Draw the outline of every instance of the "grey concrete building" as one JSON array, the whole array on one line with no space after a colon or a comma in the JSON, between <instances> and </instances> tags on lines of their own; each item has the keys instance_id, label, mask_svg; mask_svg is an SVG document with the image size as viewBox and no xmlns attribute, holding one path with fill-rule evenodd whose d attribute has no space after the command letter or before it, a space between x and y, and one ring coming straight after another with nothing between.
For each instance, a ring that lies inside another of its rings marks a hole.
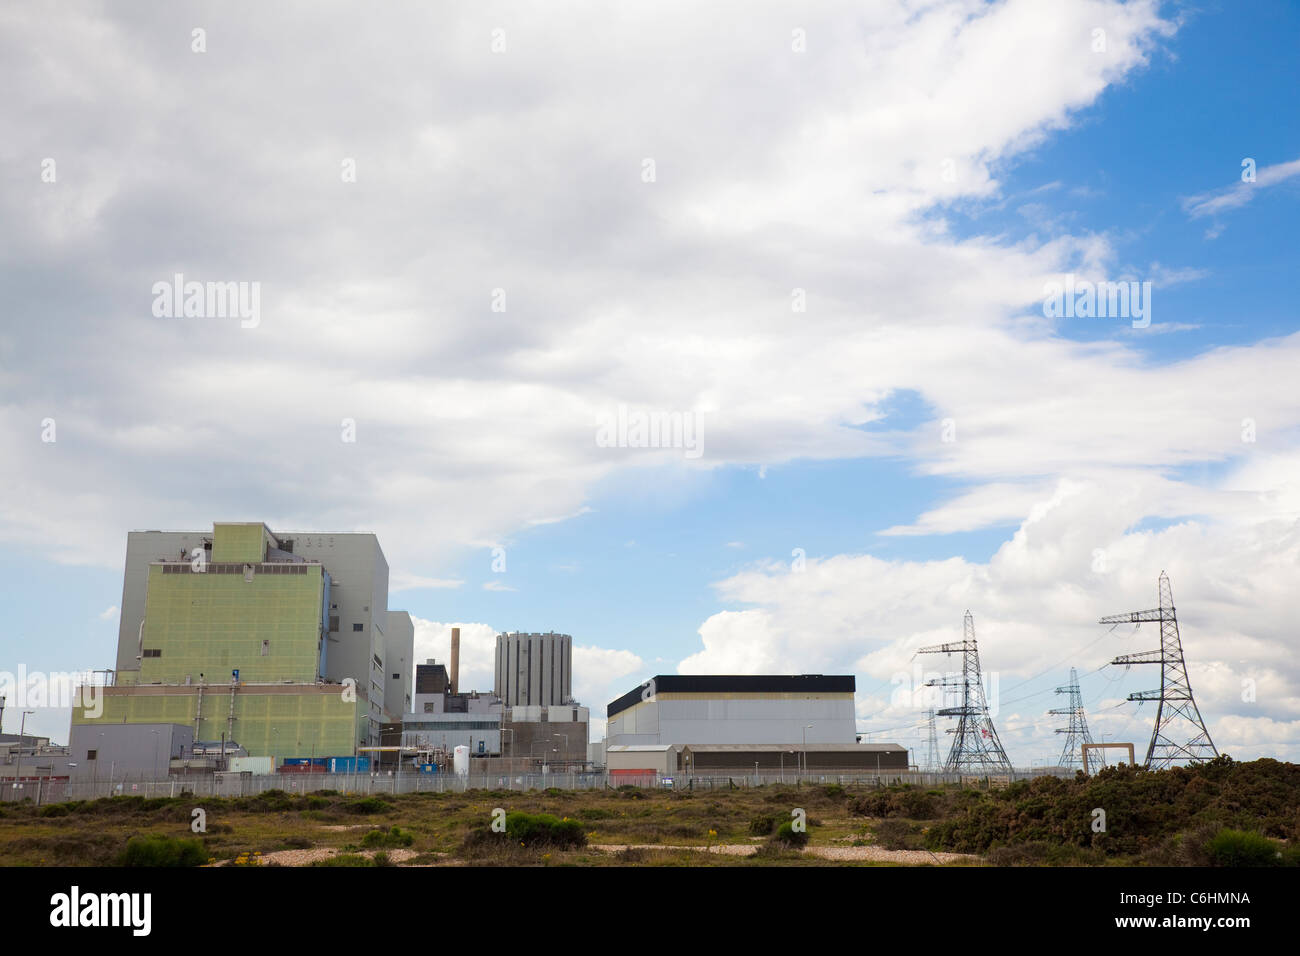
<instances>
[{"instance_id":1,"label":"grey concrete building","mask_svg":"<svg viewBox=\"0 0 1300 956\"><path fill-rule=\"evenodd\" d=\"M182 759L193 747L193 727L183 724L157 723L72 724L69 748L75 766L72 773L73 779L130 780L161 780L167 778L172 760Z\"/></svg>"},{"instance_id":2,"label":"grey concrete building","mask_svg":"<svg viewBox=\"0 0 1300 956\"><path fill-rule=\"evenodd\" d=\"M497 636L494 690L507 707L562 705L572 703L572 639L569 635L549 633L505 633Z\"/></svg>"}]
</instances>

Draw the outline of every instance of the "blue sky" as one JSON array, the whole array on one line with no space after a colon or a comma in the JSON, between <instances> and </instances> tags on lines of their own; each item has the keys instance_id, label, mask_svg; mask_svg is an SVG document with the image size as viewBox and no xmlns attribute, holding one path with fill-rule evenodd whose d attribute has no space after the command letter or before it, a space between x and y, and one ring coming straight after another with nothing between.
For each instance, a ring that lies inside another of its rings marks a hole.
<instances>
[{"instance_id":1,"label":"blue sky","mask_svg":"<svg viewBox=\"0 0 1300 956\"><path fill-rule=\"evenodd\" d=\"M888 704L892 676L907 672L916 646L957 637L968 606L1008 699L1003 737L1018 764L1055 756L1051 691L1075 662L1109 732L1143 742L1147 717L1121 699L1159 676L1095 669L1152 636L1104 636L1097 615L1153 605L1158 571L1171 570L1204 712L1234 754L1291 753L1300 721L1291 633L1300 422L1294 387L1300 173L1259 181L1249 201L1195 214L1238 186L1245 156L1262 172L1300 160L1297 6L1077 2L1046 21L1032 3L811 6L808 52L790 60L786 15L721 6L736 30L712 35L683 7L569 28L509 3L440 23L429 11L393 13L406 37L382 63L365 47L367 24L355 38L324 21L296 39L307 48L354 43L359 69L316 90L272 60L294 25L278 16L256 27L236 12L205 13L216 44L198 59L174 38L187 14L145 25L99 10L27 15L13 26L14 49L66 34L55 66L15 52L4 73L37 93L5 118L23 133L4 153L5 273L18 314L50 314L47 323L13 322L0 337L0 404L13 451L2 472L16 491L0 521L0 571L9 610L0 669L72 670L112 663L126 531L238 521L380 533L395 579L390 602L420 619L418 656L441 655L452 623L472 634L471 674L491 630L562 630L593 653L578 684L597 717L611 698L654 672L822 669L858 675L860 726L921 746L915 710ZM171 273L179 255L187 274L268 281L261 327L160 325L139 307L150 277ZM1039 289L1065 272L1154 282L1152 328L1132 330L1125 319L1044 320ZM702 416L705 456L593 447L589 422L619 403ZM85 57L102 29L153 52L136 62ZM362 200L338 199L338 157L360 157ZM208 129L230 144L258 142L266 159L203 151ZM422 30L439 45L432 108L424 88ZM57 194L29 174L51 152L61 159ZM496 60L477 41L502 22L513 42ZM671 53L677 72L658 84L637 69ZM357 451L334 440L340 415L360 421ZM947 186L923 171L956 156L963 175ZM483 305L497 285L511 289L511 312L494 316ZM277 82L281 101L247 106L243 92ZM59 444L32 443L46 414L60 420ZM41 733L66 734L65 711L38 714ZM789 313L787 287L808 286L809 312ZM1109 51L1088 51L1093 24L1106 23ZM136 98L129 114L102 97L104 86ZM1237 699L1244 679L1260 681L1258 704ZM637 176L649 154L662 172L653 185ZM506 548L507 573L492 573L492 547ZM790 574L794 548L806 553L809 573ZM958 440L938 438L951 416Z\"/></svg>"}]
</instances>

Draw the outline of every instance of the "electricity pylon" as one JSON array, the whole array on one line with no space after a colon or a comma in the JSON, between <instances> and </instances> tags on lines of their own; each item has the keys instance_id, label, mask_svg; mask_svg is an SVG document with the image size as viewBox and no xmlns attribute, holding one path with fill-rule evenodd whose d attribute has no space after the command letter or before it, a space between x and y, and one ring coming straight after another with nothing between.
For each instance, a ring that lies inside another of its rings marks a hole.
<instances>
[{"instance_id":1,"label":"electricity pylon","mask_svg":"<svg viewBox=\"0 0 1300 956\"><path fill-rule=\"evenodd\" d=\"M1144 766L1148 769L1163 769L1185 759L1197 764L1219 756L1194 700L1187 673L1168 576L1162 571L1159 577L1159 608L1103 617L1100 624L1159 622L1161 629L1161 647L1156 650L1116 657L1111 663L1128 665L1157 663L1161 664L1162 684L1160 689L1130 693L1128 701L1159 700L1159 706Z\"/></svg>"},{"instance_id":2,"label":"electricity pylon","mask_svg":"<svg viewBox=\"0 0 1300 956\"><path fill-rule=\"evenodd\" d=\"M926 767L928 771L937 772L941 767L936 722L936 711L932 708L927 711L928 733L928 749Z\"/></svg>"},{"instance_id":3,"label":"electricity pylon","mask_svg":"<svg viewBox=\"0 0 1300 956\"><path fill-rule=\"evenodd\" d=\"M1053 709L1049 711L1049 715L1069 716L1069 727L1056 729L1056 734L1067 734L1065 744L1058 765L1062 767L1081 766L1081 745L1093 743L1087 724L1076 669L1071 667L1069 684L1055 688L1056 694L1069 694L1069 704L1067 708Z\"/></svg>"},{"instance_id":4,"label":"electricity pylon","mask_svg":"<svg viewBox=\"0 0 1300 956\"><path fill-rule=\"evenodd\" d=\"M938 709L938 715L958 717L958 726L947 731L956 735L943 770L950 772L991 772L1012 773L1012 768L991 720L981 675L972 615L968 610L964 616L964 640L921 648L917 653L961 653L963 657L961 678L944 678L927 682L927 686L938 685L960 689L961 706Z\"/></svg>"}]
</instances>

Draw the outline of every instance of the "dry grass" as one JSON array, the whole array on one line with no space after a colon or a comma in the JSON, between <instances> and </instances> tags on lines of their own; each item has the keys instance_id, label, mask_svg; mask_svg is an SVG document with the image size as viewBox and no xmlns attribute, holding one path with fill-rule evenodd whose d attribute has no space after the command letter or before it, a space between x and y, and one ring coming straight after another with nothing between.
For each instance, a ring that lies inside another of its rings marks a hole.
<instances>
[{"instance_id":1,"label":"dry grass","mask_svg":"<svg viewBox=\"0 0 1300 956\"><path fill-rule=\"evenodd\" d=\"M298 866L330 856L360 854L362 837L373 827L399 826L416 838L408 851L389 850L389 859L398 865L574 865L603 866L868 865L884 861L877 853L820 853L817 848L847 847L862 838L863 818L851 816L845 804L852 793L830 787L779 787L691 792L651 791L531 792L481 791L397 795L364 804L364 824L357 821L359 798L335 794L277 795L231 799L185 797L150 801L117 798L67 805L66 815L40 816L33 807L8 805L0 822L0 859L9 865L111 865L131 835L153 833L176 837L200 837L214 862L232 861L244 854L260 854L263 862ZM494 808L567 817L582 822L589 846L561 851L482 842L467 849L466 835L490 823ZM753 819L766 815L783 822L798 808L810 822L810 852L756 850L765 840L750 832ZM191 811L198 806L207 812L207 833L190 831Z\"/></svg>"}]
</instances>

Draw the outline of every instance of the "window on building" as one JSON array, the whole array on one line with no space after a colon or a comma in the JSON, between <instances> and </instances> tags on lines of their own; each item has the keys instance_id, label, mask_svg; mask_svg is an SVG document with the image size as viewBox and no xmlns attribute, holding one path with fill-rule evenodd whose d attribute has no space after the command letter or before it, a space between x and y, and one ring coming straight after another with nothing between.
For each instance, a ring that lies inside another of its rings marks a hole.
<instances>
[{"instance_id":1,"label":"window on building","mask_svg":"<svg viewBox=\"0 0 1300 956\"><path fill-rule=\"evenodd\" d=\"M88 750L86 758L88 761L97 760L97 750Z\"/></svg>"},{"instance_id":2,"label":"window on building","mask_svg":"<svg viewBox=\"0 0 1300 956\"><path fill-rule=\"evenodd\" d=\"M392 676L393 681L394 680L400 680L400 674L396 673L395 672Z\"/></svg>"},{"instance_id":3,"label":"window on building","mask_svg":"<svg viewBox=\"0 0 1300 956\"><path fill-rule=\"evenodd\" d=\"M261 644L261 656L268 656L269 652L269 640L264 639Z\"/></svg>"},{"instance_id":4,"label":"window on building","mask_svg":"<svg viewBox=\"0 0 1300 956\"><path fill-rule=\"evenodd\" d=\"M338 632L340 625L340 618L336 615L331 615L329 618L329 632Z\"/></svg>"},{"instance_id":5,"label":"window on building","mask_svg":"<svg viewBox=\"0 0 1300 956\"><path fill-rule=\"evenodd\" d=\"M364 629L364 623L354 623L352 627L354 632L362 632Z\"/></svg>"},{"instance_id":6,"label":"window on building","mask_svg":"<svg viewBox=\"0 0 1300 956\"><path fill-rule=\"evenodd\" d=\"M147 658L157 658L161 657L161 649L149 649L147 648L142 651L142 657Z\"/></svg>"}]
</instances>

